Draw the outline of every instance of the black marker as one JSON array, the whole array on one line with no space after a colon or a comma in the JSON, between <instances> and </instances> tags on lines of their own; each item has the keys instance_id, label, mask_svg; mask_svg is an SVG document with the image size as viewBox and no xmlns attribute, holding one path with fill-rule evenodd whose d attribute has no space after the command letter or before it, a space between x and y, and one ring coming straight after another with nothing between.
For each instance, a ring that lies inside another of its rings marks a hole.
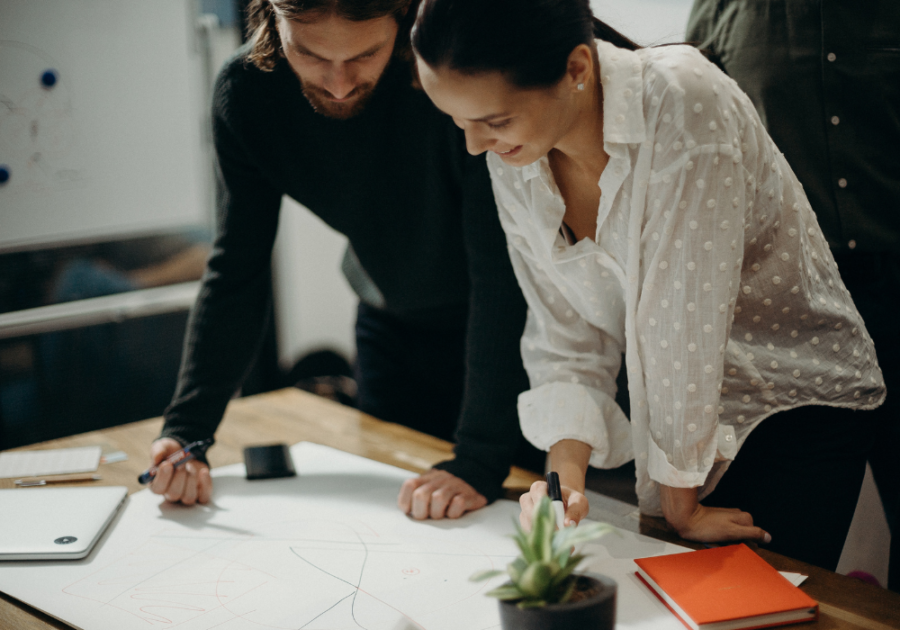
<instances>
[{"instance_id":1,"label":"black marker","mask_svg":"<svg viewBox=\"0 0 900 630\"><path fill-rule=\"evenodd\" d=\"M552 471L547 473L546 478L548 489L548 495L551 500L552 506L556 514L557 527L561 528L564 526L565 512L565 507L563 502L560 483L558 473Z\"/></svg>"}]
</instances>

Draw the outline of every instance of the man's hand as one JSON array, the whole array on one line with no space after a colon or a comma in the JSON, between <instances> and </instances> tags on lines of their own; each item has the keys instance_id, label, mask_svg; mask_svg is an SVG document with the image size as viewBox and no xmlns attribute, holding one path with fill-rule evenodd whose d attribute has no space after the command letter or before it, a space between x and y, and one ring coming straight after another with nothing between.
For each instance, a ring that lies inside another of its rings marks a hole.
<instances>
[{"instance_id":1,"label":"man's hand","mask_svg":"<svg viewBox=\"0 0 900 630\"><path fill-rule=\"evenodd\" d=\"M711 508L703 506L698 502L696 488L677 488L660 485L660 494L662 507L666 520L683 539L697 542L708 543L750 540L762 543L770 543L771 535L753 524L753 519L750 514L734 508Z\"/></svg>"},{"instance_id":2,"label":"man's hand","mask_svg":"<svg viewBox=\"0 0 900 630\"><path fill-rule=\"evenodd\" d=\"M151 447L151 465L159 466L156 476L149 486L154 494L164 495L166 500L173 503L180 502L186 505L192 505L196 503L206 504L210 499L212 490L212 482L208 465L195 460L191 460L175 469L171 463L162 461L184 447L175 440L170 438L162 438L155 441Z\"/></svg>"},{"instance_id":3,"label":"man's hand","mask_svg":"<svg viewBox=\"0 0 900 630\"><path fill-rule=\"evenodd\" d=\"M564 524L557 524L558 527L563 527L578 523L588 515L589 509L587 497L583 493L561 484L562 497L565 508ZM535 481L529 491L521 496L519 500L521 509L519 520L523 528L527 531L531 530L533 512L543 497L547 495L547 483L543 481Z\"/></svg>"},{"instance_id":4,"label":"man's hand","mask_svg":"<svg viewBox=\"0 0 900 630\"><path fill-rule=\"evenodd\" d=\"M432 469L415 478L409 479L403 483L397 501L400 510L418 520L430 518L437 520L444 518L456 519L469 511L477 510L487 505L487 499L466 482L444 470Z\"/></svg>"}]
</instances>

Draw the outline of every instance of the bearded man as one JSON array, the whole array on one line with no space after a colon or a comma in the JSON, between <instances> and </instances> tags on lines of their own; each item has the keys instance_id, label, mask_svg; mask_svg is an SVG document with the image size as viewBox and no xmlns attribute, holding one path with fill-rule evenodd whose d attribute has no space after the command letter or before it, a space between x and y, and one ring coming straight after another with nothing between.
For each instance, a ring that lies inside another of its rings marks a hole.
<instances>
[{"instance_id":1,"label":"bearded man","mask_svg":"<svg viewBox=\"0 0 900 630\"><path fill-rule=\"evenodd\" d=\"M408 37L418 0L253 0L248 8L250 40L221 70L213 94L213 127L218 168L217 237L189 323L178 385L161 435L150 448L153 465L188 443L213 436L229 401L255 357L270 309L270 262L282 196L288 194L350 240L343 271L360 299L356 329L359 408L370 415L456 441L455 457L403 485L398 500L399 508L417 518L456 518L497 498L521 439L516 412L516 396L528 386L518 349L526 309L510 265L484 159L467 154L463 133L414 86ZM189 504L209 502L212 484L206 462L193 461L176 469L164 462L150 488L170 501Z\"/></svg>"}]
</instances>

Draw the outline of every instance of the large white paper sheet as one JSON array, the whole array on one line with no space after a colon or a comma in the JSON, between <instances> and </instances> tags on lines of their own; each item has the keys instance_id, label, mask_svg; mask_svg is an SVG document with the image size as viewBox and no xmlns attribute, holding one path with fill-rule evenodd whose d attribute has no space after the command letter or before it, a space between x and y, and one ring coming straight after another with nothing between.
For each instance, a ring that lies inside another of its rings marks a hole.
<instances>
[{"instance_id":1,"label":"large white paper sheet","mask_svg":"<svg viewBox=\"0 0 900 630\"><path fill-rule=\"evenodd\" d=\"M99 465L101 456L101 446L96 446L75 448L9 452L0 453L0 478L7 478L54 475L96 471Z\"/></svg>"},{"instance_id":2,"label":"large white paper sheet","mask_svg":"<svg viewBox=\"0 0 900 630\"><path fill-rule=\"evenodd\" d=\"M517 503L502 501L454 521L414 521L396 510L398 485L411 473L320 446L303 442L290 450L299 474L297 478L247 482L241 464L215 470L214 506L189 508L168 505L147 490L135 494L104 539L86 560L65 562L0 563L0 590L80 629L177 628L188 630L287 629L330 630L361 628L371 630L486 630L500 627L497 603L483 594L504 579L472 584L467 578L477 570L504 567L517 553L509 535L519 508ZM594 555L585 568L611 576L619 585L618 628L683 629L679 622L635 579L633 558L685 550L680 547L623 531L586 546L585 551Z\"/></svg>"}]
</instances>

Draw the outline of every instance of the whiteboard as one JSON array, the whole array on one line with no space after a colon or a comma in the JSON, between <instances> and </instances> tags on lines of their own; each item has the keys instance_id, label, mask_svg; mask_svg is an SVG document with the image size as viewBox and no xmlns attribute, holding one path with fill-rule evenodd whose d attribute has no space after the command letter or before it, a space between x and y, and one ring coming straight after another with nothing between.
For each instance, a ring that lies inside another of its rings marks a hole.
<instances>
[{"instance_id":1,"label":"whiteboard","mask_svg":"<svg viewBox=\"0 0 900 630\"><path fill-rule=\"evenodd\" d=\"M207 222L206 170L203 155L202 56L196 49L194 5L188 0L3 0L0 4L0 251L164 231Z\"/></svg>"}]
</instances>

